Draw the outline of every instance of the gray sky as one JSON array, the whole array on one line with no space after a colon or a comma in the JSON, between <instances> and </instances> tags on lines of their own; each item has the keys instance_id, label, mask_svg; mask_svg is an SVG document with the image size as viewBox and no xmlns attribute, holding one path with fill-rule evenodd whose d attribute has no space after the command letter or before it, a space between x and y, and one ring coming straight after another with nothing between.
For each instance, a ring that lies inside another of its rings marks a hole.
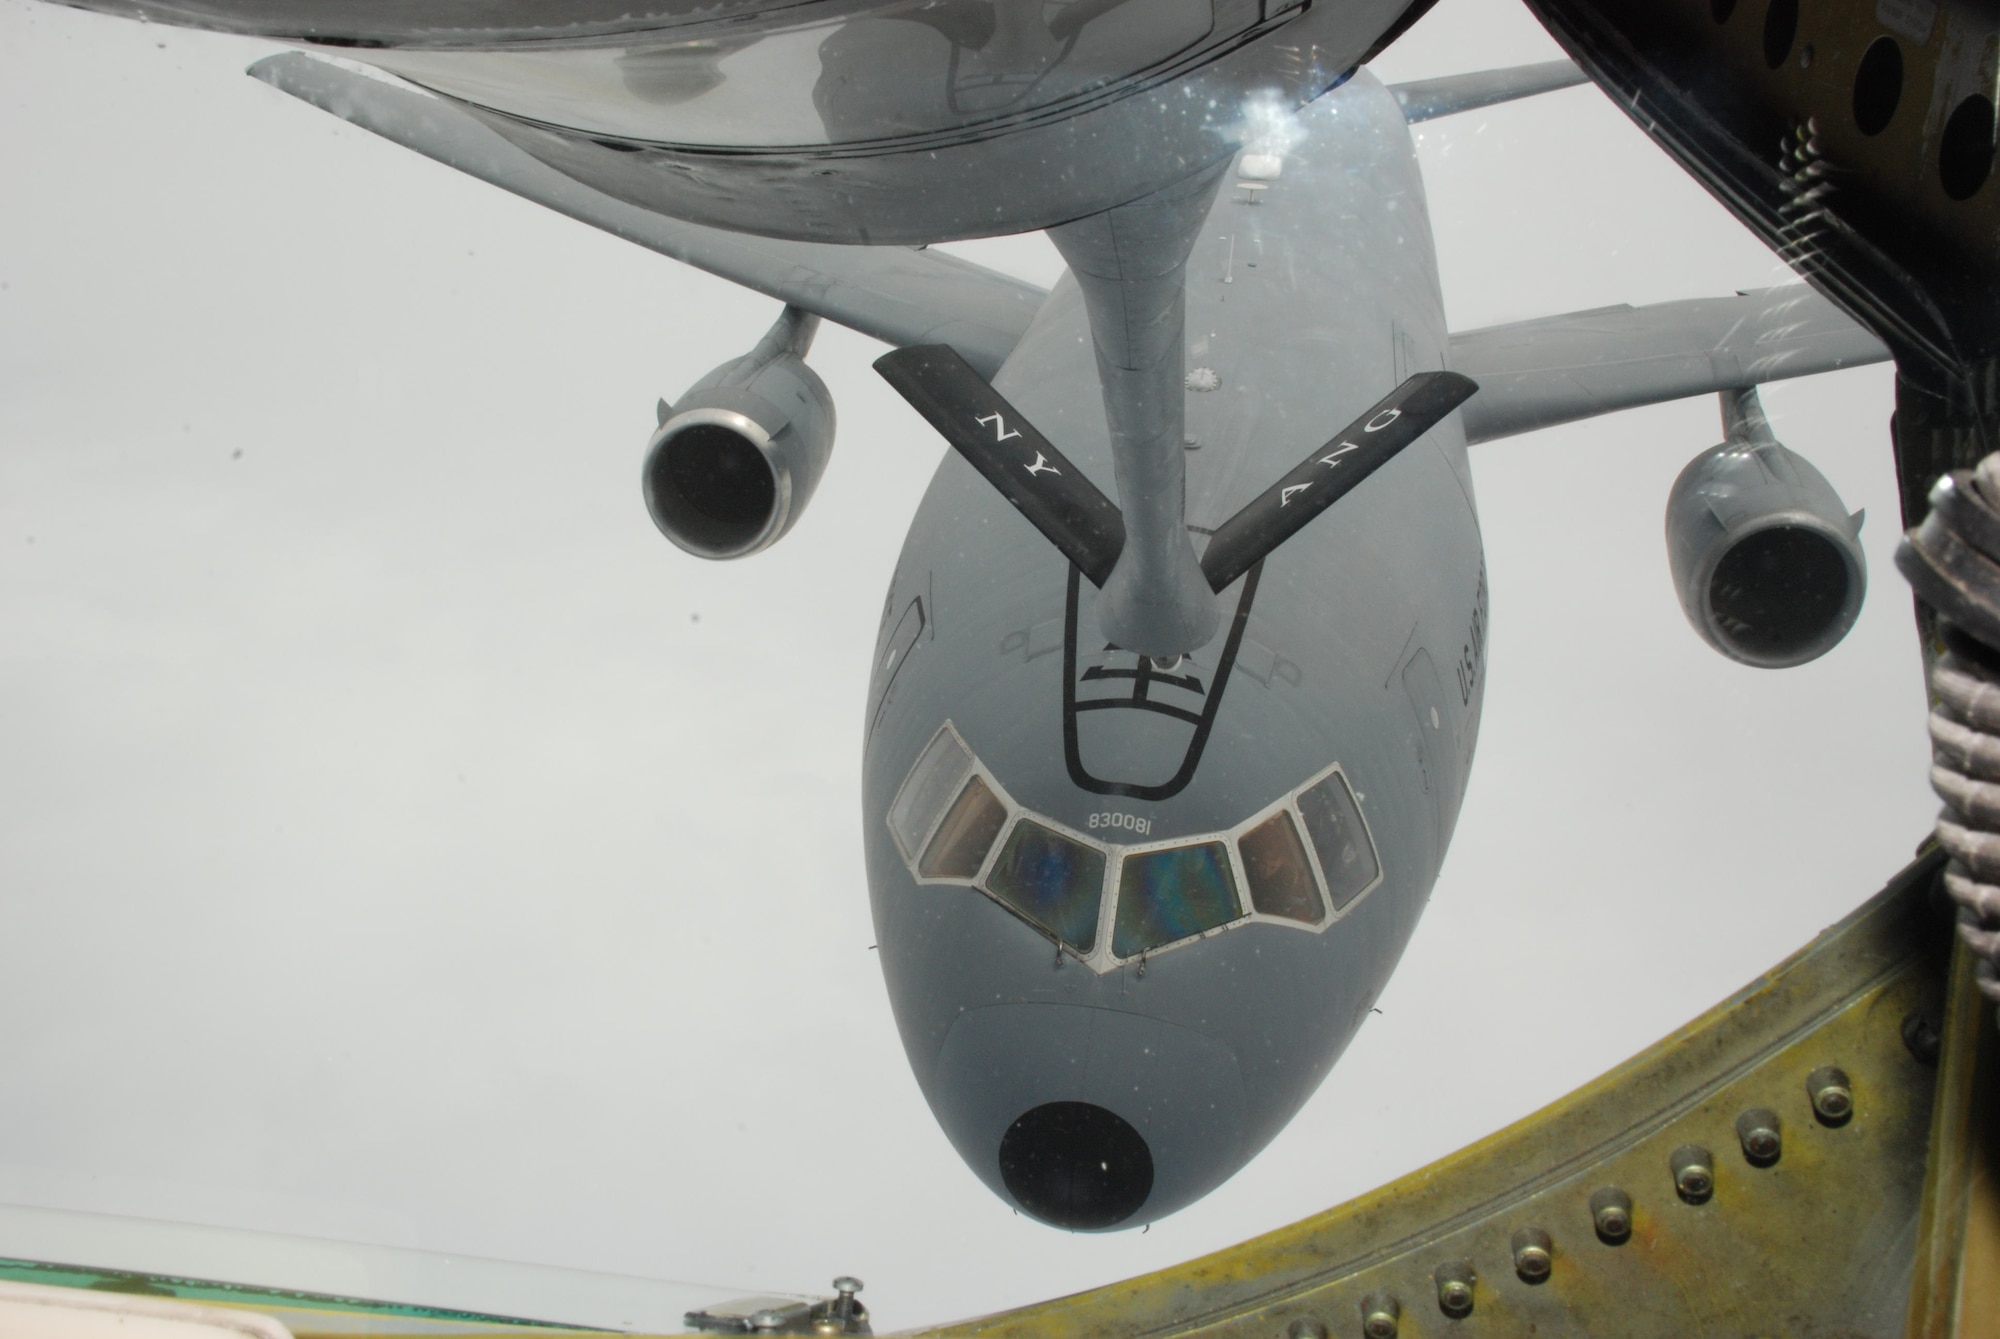
<instances>
[{"instance_id":1,"label":"gray sky","mask_svg":"<svg viewBox=\"0 0 2000 1339\"><path fill-rule=\"evenodd\" d=\"M1772 674L1723 661L1686 628L1669 586L1660 526L1668 484L1720 431L1712 400L1664 406L1474 448L1493 599L1485 727L1459 832L1425 920L1371 1023L1293 1125L1228 1185L1145 1233L1069 1237L1016 1215L975 1181L937 1129L907 1070L873 956L858 828L860 719L878 609L907 522L942 447L867 366L881 346L828 327L812 359L839 402L839 448L810 513L776 550L743 563L701 564L652 532L636 482L654 404L754 342L776 305L530 206L297 104L239 72L270 47L0 0L0 1017L0 1200L760 1288L811 1290L852 1271L887 1327L989 1311L1159 1268L1315 1212L1447 1153L1578 1086L1725 996L1863 900L1908 857L1933 815L1909 595L1889 563L1897 529L1882 367L1767 390L1776 431L1869 515L1870 599L1847 642L1814 665ZM1423 126L1420 138L1453 327L1784 283L1783 269L1591 88ZM1390 81L1552 57L1554 44L1509 0L1446 0L1375 68ZM1047 283L1054 254L1039 237L966 249Z\"/></svg>"}]
</instances>

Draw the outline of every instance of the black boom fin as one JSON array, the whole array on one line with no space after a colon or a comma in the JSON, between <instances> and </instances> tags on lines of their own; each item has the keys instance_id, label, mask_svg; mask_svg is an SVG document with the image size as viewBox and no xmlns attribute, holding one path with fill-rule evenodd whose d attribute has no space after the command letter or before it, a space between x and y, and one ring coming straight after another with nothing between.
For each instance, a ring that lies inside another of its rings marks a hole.
<instances>
[{"instance_id":1,"label":"black boom fin","mask_svg":"<svg viewBox=\"0 0 2000 1339\"><path fill-rule=\"evenodd\" d=\"M1101 587L1111 572L1125 544L1125 527L1118 508L948 345L920 345L897 349L875 361L874 368L971 464L1090 581Z\"/></svg>"},{"instance_id":2,"label":"black boom fin","mask_svg":"<svg viewBox=\"0 0 2000 1339\"><path fill-rule=\"evenodd\" d=\"M1335 502L1453 411L1479 388L1471 379L1451 371L1414 374L1216 530L1201 559L1202 570L1214 592L1222 591Z\"/></svg>"}]
</instances>

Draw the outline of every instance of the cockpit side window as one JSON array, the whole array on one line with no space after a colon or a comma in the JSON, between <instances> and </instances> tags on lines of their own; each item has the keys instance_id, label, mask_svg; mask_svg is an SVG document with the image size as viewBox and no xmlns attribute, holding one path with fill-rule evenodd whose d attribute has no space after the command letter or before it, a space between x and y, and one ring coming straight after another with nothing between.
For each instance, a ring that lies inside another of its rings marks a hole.
<instances>
[{"instance_id":1,"label":"cockpit side window","mask_svg":"<svg viewBox=\"0 0 2000 1339\"><path fill-rule=\"evenodd\" d=\"M1322 919L1323 910L1307 852L1289 811L1280 810L1239 838L1238 846L1255 912L1314 925Z\"/></svg>"},{"instance_id":2,"label":"cockpit side window","mask_svg":"<svg viewBox=\"0 0 2000 1339\"><path fill-rule=\"evenodd\" d=\"M922 878L969 879L976 877L1007 818L1007 809L978 775L971 776L945 816L925 852L918 871Z\"/></svg>"},{"instance_id":3,"label":"cockpit side window","mask_svg":"<svg viewBox=\"0 0 2000 1339\"><path fill-rule=\"evenodd\" d=\"M1104 852L1066 836L1025 817L1017 823L984 884L996 898L1079 953L1088 954L1095 946L1106 859Z\"/></svg>"},{"instance_id":4,"label":"cockpit side window","mask_svg":"<svg viewBox=\"0 0 2000 1339\"><path fill-rule=\"evenodd\" d=\"M1225 844L1217 841L1128 855L1123 860L1112 949L1115 957L1124 958L1211 930L1238 918L1242 911Z\"/></svg>"},{"instance_id":5,"label":"cockpit side window","mask_svg":"<svg viewBox=\"0 0 2000 1339\"><path fill-rule=\"evenodd\" d=\"M1352 792L1344 778L1337 770L1299 795L1298 806L1319 861L1335 911L1340 911L1375 883L1380 873L1380 864Z\"/></svg>"},{"instance_id":6,"label":"cockpit side window","mask_svg":"<svg viewBox=\"0 0 2000 1339\"><path fill-rule=\"evenodd\" d=\"M890 808L889 823L907 861L914 860L949 803L959 794L964 781L972 769L972 758L953 730L945 728L934 737L908 775Z\"/></svg>"}]
</instances>

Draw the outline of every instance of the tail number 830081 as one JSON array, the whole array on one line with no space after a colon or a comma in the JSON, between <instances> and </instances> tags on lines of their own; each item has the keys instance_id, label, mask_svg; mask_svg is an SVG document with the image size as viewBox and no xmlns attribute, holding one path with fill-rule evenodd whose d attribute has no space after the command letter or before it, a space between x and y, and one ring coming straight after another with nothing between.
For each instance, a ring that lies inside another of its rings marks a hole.
<instances>
[{"instance_id":1,"label":"tail number 830081","mask_svg":"<svg viewBox=\"0 0 2000 1339\"><path fill-rule=\"evenodd\" d=\"M1110 829L1122 829L1142 836L1150 833L1151 819L1125 813L1100 812L1091 814L1088 819L1088 826L1091 830Z\"/></svg>"}]
</instances>

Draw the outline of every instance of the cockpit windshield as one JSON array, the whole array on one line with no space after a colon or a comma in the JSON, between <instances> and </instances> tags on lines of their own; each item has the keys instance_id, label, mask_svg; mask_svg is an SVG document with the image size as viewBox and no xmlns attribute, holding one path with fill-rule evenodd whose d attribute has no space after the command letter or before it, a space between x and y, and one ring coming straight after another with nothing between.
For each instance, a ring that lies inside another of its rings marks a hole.
<instances>
[{"instance_id":1,"label":"cockpit windshield","mask_svg":"<svg viewBox=\"0 0 2000 1339\"><path fill-rule=\"evenodd\" d=\"M985 885L994 897L1084 956L1094 949L1106 861L1105 852L1025 817L1016 826Z\"/></svg>"},{"instance_id":2,"label":"cockpit windshield","mask_svg":"<svg viewBox=\"0 0 2000 1339\"><path fill-rule=\"evenodd\" d=\"M1316 932L1324 930L1382 880L1379 857L1355 796L1337 764L1231 830L1170 842L1106 843L1020 808L947 722L921 753L889 808L888 824L908 867L920 883L971 884L1099 972L1245 924L1259 922ZM1110 825L1141 836L1146 826L1136 819Z\"/></svg>"},{"instance_id":3,"label":"cockpit windshield","mask_svg":"<svg viewBox=\"0 0 2000 1339\"><path fill-rule=\"evenodd\" d=\"M1122 862L1113 953L1124 959L1215 929L1237 919L1241 911L1227 853L1222 842L1208 842L1127 855Z\"/></svg>"}]
</instances>

